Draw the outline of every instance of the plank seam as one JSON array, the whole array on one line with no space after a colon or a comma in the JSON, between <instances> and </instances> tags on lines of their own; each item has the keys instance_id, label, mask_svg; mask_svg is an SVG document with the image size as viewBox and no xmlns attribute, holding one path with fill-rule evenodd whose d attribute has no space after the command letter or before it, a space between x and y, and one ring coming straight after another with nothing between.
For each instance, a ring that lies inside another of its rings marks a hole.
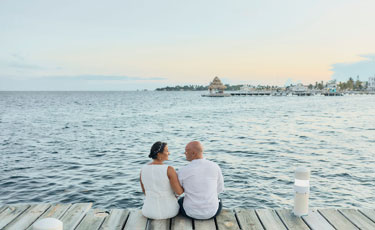
<instances>
[{"instance_id":1,"label":"plank seam","mask_svg":"<svg viewBox=\"0 0 375 230\"><path fill-rule=\"evenodd\" d=\"M121 229L125 229L126 223L128 222L130 215L130 211L128 211L126 218L123 225L122 225Z\"/></svg>"},{"instance_id":2,"label":"plank seam","mask_svg":"<svg viewBox=\"0 0 375 230\"><path fill-rule=\"evenodd\" d=\"M98 227L97 229L100 229L103 224L108 216L104 218L101 223Z\"/></svg>"},{"instance_id":3,"label":"plank seam","mask_svg":"<svg viewBox=\"0 0 375 230\"><path fill-rule=\"evenodd\" d=\"M28 225L26 229L30 227L43 215L53 206L50 204L48 204L49 206L46 210L33 221L32 222L29 226Z\"/></svg>"},{"instance_id":4,"label":"plank seam","mask_svg":"<svg viewBox=\"0 0 375 230\"><path fill-rule=\"evenodd\" d=\"M327 221L328 224L332 226L332 228L336 229L335 226L332 225L320 212L319 213L317 209L316 211L318 216L319 215L320 216ZM307 222L304 218L300 218L304 221L308 228L309 227L311 229L313 229L312 226L308 225L310 224L308 223Z\"/></svg>"},{"instance_id":5,"label":"plank seam","mask_svg":"<svg viewBox=\"0 0 375 230\"><path fill-rule=\"evenodd\" d=\"M7 227L14 222L17 218L27 211L27 210L31 208L31 205L28 205L28 206L25 210L20 213L7 224L2 228L5 228Z\"/></svg>"},{"instance_id":6,"label":"plank seam","mask_svg":"<svg viewBox=\"0 0 375 230\"><path fill-rule=\"evenodd\" d=\"M60 219L68 212L68 211L72 206L72 204L69 204L68 209L67 207L63 213L62 213L57 217L55 218ZM55 205L61 204L62 205L64 204L59 203Z\"/></svg>"},{"instance_id":7,"label":"plank seam","mask_svg":"<svg viewBox=\"0 0 375 230\"><path fill-rule=\"evenodd\" d=\"M286 224L283 220L279 214L276 210L273 210L279 218L287 230L288 229L289 229Z\"/></svg>"},{"instance_id":8,"label":"plank seam","mask_svg":"<svg viewBox=\"0 0 375 230\"><path fill-rule=\"evenodd\" d=\"M106 211L103 212L108 214L102 221L98 228L99 230L101 228L105 221L110 215L110 212Z\"/></svg>"},{"instance_id":9,"label":"plank seam","mask_svg":"<svg viewBox=\"0 0 375 230\"><path fill-rule=\"evenodd\" d=\"M306 225L309 229L313 229L305 220L305 219L301 217L302 220Z\"/></svg>"},{"instance_id":10,"label":"plank seam","mask_svg":"<svg viewBox=\"0 0 375 230\"><path fill-rule=\"evenodd\" d=\"M363 212L360 210L357 211L359 212L366 217L371 221L375 223L375 220L373 220Z\"/></svg>"},{"instance_id":11,"label":"plank seam","mask_svg":"<svg viewBox=\"0 0 375 230\"><path fill-rule=\"evenodd\" d=\"M237 213L234 209L233 211L234 215L238 225L241 230L242 230L242 227L239 220L237 216Z\"/></svg>"},{"instance_id":12,"label":"plank seam","mask_svg":"<svg viewBox=\"0 0 375 230\"><path fill-rule=\"evenodd\" d=\"M334 227L334 224L330 222L328 218L324 216L323 212L322 214L320 210L317 210L318 213L325 219L326 219L329 224L335 229L337 229L335 225Z\"/></svg>"},{"instance_id":13,"label":"plank seam","mask_svg":"<svg viewBox=\"0 0 375 230\"><path fill-rule=\"evenodd\" d=\"M216 230L220 229L218 227L218 226L216 217L215 216L214 221Z\"/></svg>"},{"instance_id":14,"label":"plank seam","mask_svg":"<svg viewBox=\"0 0 375 230\"><path fill-rule=\"evenodd\" d=\"M81 223L87 215L87 211L84 215L74 227L73 230L77 229L77 228Z\"/></svg>"},{"instance_id":15,"label":"plank seam","mask_svg":"<svg viewBox=\"0 0 375 230\"><path fill-rule=\"evenodd\" d=\"M255 212L255 213L261 224L264 230L265 228L266 230L265 226L260 218L258 213L256 209Z\"/></svg>"},{"instance_id":16,"label":"plank seam","mask_svg":"<svg viewBox=\"0 0 375 230\"><path fill-rule=\"evenodd\" d=\"M340 211L340 209L337 209L338 212L343 216L356 227L359 229L362 229L358 226L348 218L345 214Z\"/></svg>"},{"instance_id":17,"label":"plank seam","mask_svg":"<svg viewBox=\"0 0 375 230\"><path fill-rule=\"evenodd\" d=\"M151 220L149 219L147 219L146 226L145 225L145 230L148 230L150 228Z\"/></svg>"}]
</instances>

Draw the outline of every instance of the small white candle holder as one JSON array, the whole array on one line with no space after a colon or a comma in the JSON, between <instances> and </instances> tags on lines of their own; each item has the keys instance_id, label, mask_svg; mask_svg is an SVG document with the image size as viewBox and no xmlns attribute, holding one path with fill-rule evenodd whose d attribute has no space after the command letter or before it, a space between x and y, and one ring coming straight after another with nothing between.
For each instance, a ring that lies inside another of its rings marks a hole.
<instances>
[{"instance_id":1,"label":"small white candle holder","mask_svg":"<svg viewBox=\"0 0 375 230\"><path fill-rule=\"evenodd\" d=\"M301 217L302 216L308 215L308 207L310 188L309 182L310 174L310 170L306 168L301 167L296 169L295 174L295 178L294 189L295 193L294 200L294 215Z\"/></svg>"},{"instance_id":2,"label":"small white candle holder","mask_svg":"<svg viewBox=\"0 0 375 230\"><path fill-rule=\"evenodd\" d=\"M53 218L47 218L39 220L33 224L33 230L63 230L63 224L60 220Z\"/></svg>"}]
</instances>

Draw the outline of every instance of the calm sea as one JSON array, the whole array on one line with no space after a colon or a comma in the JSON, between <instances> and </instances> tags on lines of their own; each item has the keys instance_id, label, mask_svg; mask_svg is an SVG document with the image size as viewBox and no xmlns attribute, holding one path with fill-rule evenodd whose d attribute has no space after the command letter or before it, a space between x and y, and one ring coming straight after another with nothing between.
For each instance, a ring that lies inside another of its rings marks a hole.
<instances>
[{"instance_id":1,"label":"calm sea","mask_svg":"<svg viewBox=\"0 0 375 230\"><path fill-rule=\"evenodd\" d=\"M352 207L373 208L375 204L375 96L311 97L249 97L207 98L200 96L203 92L0 92L0 203L69 202L94 202L95 207L110 208L140 208L144 199L139 184L140 167L150 161L147 157L152 143L160 140L168 143L171 154L168 163L178 169L187 163L184 157L184 146L191 140L200 140L205 148L205 157L218 163L223 171L226 189L222 196L225 207L264 208L291 208L293 204L293 190L294 170L300 166L310 167L311 171L310 207Z\"/></svg>"}]
</instances>

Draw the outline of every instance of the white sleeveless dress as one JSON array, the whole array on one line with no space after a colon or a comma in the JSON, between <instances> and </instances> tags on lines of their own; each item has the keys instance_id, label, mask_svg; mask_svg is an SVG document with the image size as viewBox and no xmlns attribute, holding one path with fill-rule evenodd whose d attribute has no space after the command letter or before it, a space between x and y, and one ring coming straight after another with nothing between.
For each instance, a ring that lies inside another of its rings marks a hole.
<instances>
[{"instance_id":1,"label":"white sleeveless dress","mask_svg":"<svg viewBox=\"0 0 375 230\"><path fill-rule=\"evenodd\" d=\"M152 219L166 219L171 218L177 215L179 211L179 205L174 193L171 187L169 179L167 173L168 165L145 165L142 167L141 176L142 182L146 193L142 210L142 214L146 217Z\"/></svg>"}]
</instances>

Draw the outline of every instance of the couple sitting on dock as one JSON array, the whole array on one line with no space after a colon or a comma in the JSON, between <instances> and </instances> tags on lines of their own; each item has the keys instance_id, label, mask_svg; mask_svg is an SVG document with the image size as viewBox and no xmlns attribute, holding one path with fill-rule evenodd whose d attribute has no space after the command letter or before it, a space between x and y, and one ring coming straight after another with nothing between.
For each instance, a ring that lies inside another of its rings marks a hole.
<instances>
[{"instance_id":1,"label":"couple sitting on dock","mask_svg":"<svg viewBox=\"0 0 375 230\"><path fill-rule=\"evenodd\" d=\"M224 181L220 167L214 162L207 160L203 157L203 147L199 141L192 141L186 145L185 152L186 160L191 163L183 167L177 172L172 166L164 165L164 161L168 160L169 153L167 143L163 142L158 142L154 143L151 149L149 157L154 160L150 163L143 166L141 172L140 179L142 190L145 195L144 204L142 210L142 214L146 217L152 219L168 219L180 214L186 217L199 220L210 219L217 216L220 212L222 208L222 200L218 198L218 194L224 190ZM177 200L177 196L181 196L184 192L185 195Z\"/></svg>"}]
</instances>

